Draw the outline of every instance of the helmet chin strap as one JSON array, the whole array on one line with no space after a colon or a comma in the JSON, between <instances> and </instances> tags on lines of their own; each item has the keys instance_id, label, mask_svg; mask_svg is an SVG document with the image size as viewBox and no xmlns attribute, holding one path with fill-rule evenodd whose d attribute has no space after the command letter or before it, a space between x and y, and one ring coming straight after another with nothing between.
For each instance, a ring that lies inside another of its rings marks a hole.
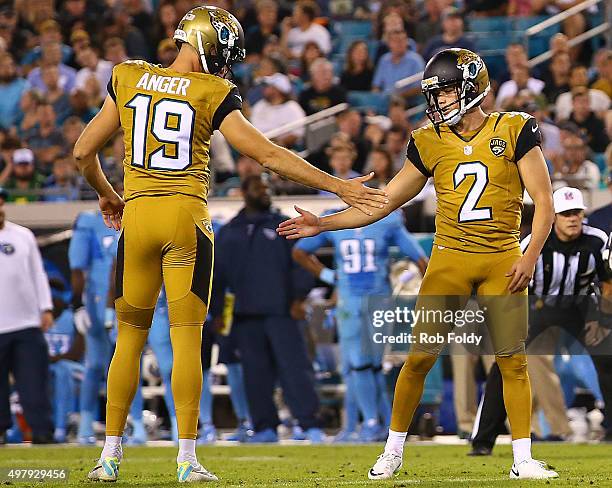
<instances>
[{"instance_id":1,"label":"helmet chin strap","mask_svg":"<svg viewBox=\"0 0 612 488\"><path fill-rule=\"evenodd\" d=\"M474 98L471 102L464 106L466 88L464 83L463 92L460 98L460 108L452 112L448 115L449 119L444 121L447 125L452 126L456 125L461 119L467 111L476 106L484 99L490 90L490 83L481 94Z\"/></svg>"}]
</instances>

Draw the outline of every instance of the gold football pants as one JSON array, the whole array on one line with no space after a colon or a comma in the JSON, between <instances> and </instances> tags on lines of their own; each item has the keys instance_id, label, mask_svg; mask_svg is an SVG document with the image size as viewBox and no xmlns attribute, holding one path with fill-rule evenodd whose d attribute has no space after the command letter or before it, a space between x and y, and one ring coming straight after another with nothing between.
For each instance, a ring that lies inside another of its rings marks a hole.
<instances>
[{"instance_id":1,"label":"gold football pants","mask_svg":"<svg viewBox=\"0 0 612 488\"><path fill-rule=\"evenodd\" d=\"M513 439L527 438L530 434L531 396L525 351L525 341L527 334L527 318L528 310L526 292L511 295L507 289L512 278L505 275L521 255L520 249L505 251L497 253L472 253L454 250L434 245L430 261L420 289L415 309L427 311L455 312L463 309L472 292L476 291L481 309L485 310L485 320L503 380L504 400L511 427ZM432 312L429 319L417 322L412 332L415 340L400 373L396 385L391 423L391 431L406 432L422 396L425 378L445 344L429 341L429 337L446 337L450 331L461 332L456 323L437 320L440 315Z\"/></svg>"},{"instance_id":2,"label":"gold football pants","mask_svg":"<svg viewBox=\"0 0 612 488\"><path fill-rule=\"evenodd\" d=\"M210 296L213 260L213 235L207 207L203 201L194 197L176 196L142 197L128 201L124 210L122 233L120 237L117 256L115 302L118 324L117 344L108 374L107 435L122 435L129 409L139 381L140 355L145 344L162 283L166 290L173 354L172 389L180 438L196 438L202 382L201 355L201 336Z\"/></svg>"}]
</instances>

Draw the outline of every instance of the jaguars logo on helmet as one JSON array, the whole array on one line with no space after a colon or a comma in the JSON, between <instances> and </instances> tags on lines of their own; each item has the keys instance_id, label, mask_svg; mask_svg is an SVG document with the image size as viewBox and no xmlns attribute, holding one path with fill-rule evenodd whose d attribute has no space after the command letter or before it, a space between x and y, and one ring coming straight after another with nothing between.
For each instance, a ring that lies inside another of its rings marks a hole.
<instances>
[{"instance_id":1,"label":"jaguars logo on helmet","mask_svg":"<svg viewBox=\"0 0 612 488\"><path fill-rule=\"evenodd\" d=\"M236 25L229 16L227 12L223 10L213 10L209 12L212 25L218 33L218 38L221 43L230 47L233 47L236 41L239 37L239 32Z\"/></svg>"},{"instance_id":2,"label":"jaguars logo on helmet","mask_svg":"<svg viewBox=\"0 0 612 488\"><path fill-rule=\"evenodd\" d=\"M461 50L458 58L457 67L461 69L463 73L465 79L475 79L480 71L484 67L484 63L480 57L474 53L470 51L466 50Z\"/></svg>"},{"instance_id":3,"label":"jaguars logo on helmet","mask_svg":"<svg viewBox=\"0 0 612 488\"><path fill-rule=\"evenodd\" d=\"M174 39L180 49L181 43L186 43L192 46L199 54L202 68L205 73L223 76L230 72L233 64L244 60L246 55L244 44L244 35L242 27L237 19L230 13L223 9L209 6L202 6L190 10L181 20L174 34Z\"/></svg>"},{"instance_id":4,"label":"jaguars logo on helmet","mask_svg":"<svg viewBox=\"0 0 612 488\"><path fill-rule=\"evenodd\" d=\"M443 50L434 56L426 65L421 86L428 105L426 112L428 117L436 127L443 123L454 125L458 123L467 111L481 104L490 89L488 71L482 58L475 53L466 49L452 48ZM457 95L455 100L441 107L438 101L438 96L441 89L454 88Z\"/></svg>"}]
</instances>

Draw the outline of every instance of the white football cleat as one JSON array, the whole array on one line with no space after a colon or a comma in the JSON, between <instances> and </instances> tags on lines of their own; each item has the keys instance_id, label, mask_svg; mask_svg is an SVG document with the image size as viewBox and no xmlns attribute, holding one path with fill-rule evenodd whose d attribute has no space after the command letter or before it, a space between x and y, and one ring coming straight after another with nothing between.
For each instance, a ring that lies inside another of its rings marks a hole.
<instances>
[{"instance_id":1,"label":"white football cleat","mask_svg":"<svg viewBox=\"0 0 612 488\"><path fill-rule=\"evenodd\" d=\"M553 470L549 469L547 464L541 461L530 459L521 462L518 464L513 464L509 475L510 479L544 479L557 478L559 477L558 473Z\"/></svg>"},{"instance_id":2,"label":"white football cleat","mask_svg":"<svg viewBox=\"0 0 612 488\"><path fill-rule=\"evenodd\" d=\"M392 452L385 452L379 456L374 466L368 471L368 478L372 480L380 480L389 479L396 475L402 466L402 457Z\"/></svg>"},{"instance_id":3,"label":"white football cleat","mask_svg":"<svg viewBox=\"0 0 612 488\"><path fill-rule=\"evenodd\" d=\"M100 459L94 468L88 473L87 478L91 481L98 481L113 482L117 482L120 462L117 457L105 457L104 459Z\"/></svg>"},{"instance_id":4,"label":"white football cleat","mask_svg":"<svg viewBox=\"0 0 612 488\"><path fill-rule=\"evenodd\" d=\"M183 483L218 481L218 477L204 468L200 463L193 465L188 460L178 464L177 473L178 482Z\"/></svg>"}]
</instances>

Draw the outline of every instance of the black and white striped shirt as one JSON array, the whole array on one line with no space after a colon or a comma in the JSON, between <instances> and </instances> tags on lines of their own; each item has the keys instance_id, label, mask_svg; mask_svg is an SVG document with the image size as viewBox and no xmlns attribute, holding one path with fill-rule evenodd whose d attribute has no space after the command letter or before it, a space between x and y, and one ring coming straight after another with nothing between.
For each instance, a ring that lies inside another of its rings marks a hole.
<instances>
[{"instance_id":1,"label":"black and white striped shirt","mask_svg":"<svg viewBox=\"0 0 612 488\"><path fill-rule=\"evenodd\" d=\"M602 255L607 242L607 235L599 229L588 225L583 225L582 235L573 241L566 242L560 241L553 229L544 245L537 262L533 279L530 285L530 293L538 296L585 295L592 293L591 283L599 281L605 281L609 279ZM521 241L521 248L524 253L531 239L531 233Z\"/></svg>"}]
</instances>

